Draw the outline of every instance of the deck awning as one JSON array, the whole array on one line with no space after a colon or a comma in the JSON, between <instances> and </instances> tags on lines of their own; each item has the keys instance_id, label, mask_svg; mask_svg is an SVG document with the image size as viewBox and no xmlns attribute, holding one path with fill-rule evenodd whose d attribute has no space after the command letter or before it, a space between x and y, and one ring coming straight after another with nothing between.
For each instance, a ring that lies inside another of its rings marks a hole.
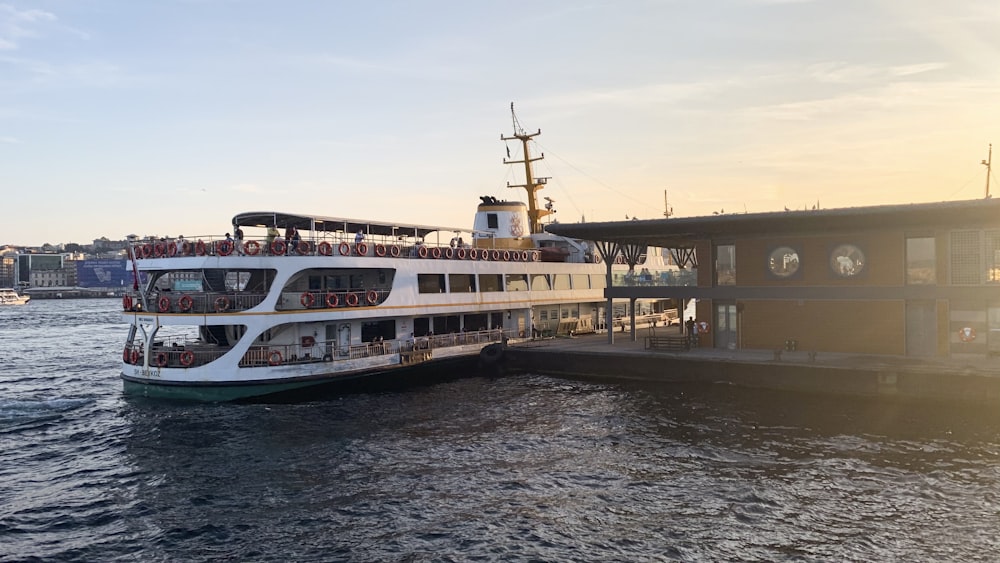
<instances>
[{"instance_id":1,"label":"deck awning","mask_svg":"<svg viewBox=\"0 0 1000 563\"><path fill-rule=\"evenodd\" d=\"M421 239L434 232L455 233L472 232L467 228L421 225L391 222L378 222L356 219L306 215L278 212L244 212L233 217L233 224L243 227L259 227L264 228L273 226L279 229L294 227L303 231L353 234L360 230L367 235L378 235L386 237L399 237Z\"/></svg>"}]
</instances>

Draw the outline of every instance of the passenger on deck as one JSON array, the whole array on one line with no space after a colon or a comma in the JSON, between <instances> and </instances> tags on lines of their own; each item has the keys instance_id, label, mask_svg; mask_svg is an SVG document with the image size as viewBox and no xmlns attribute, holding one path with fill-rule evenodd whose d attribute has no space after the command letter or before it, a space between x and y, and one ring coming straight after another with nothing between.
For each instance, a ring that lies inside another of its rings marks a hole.
<instances>
[{"instance_id":1,"label":"passenger on deck","mask_svg":"<svg viewBox=\"0 0 1000 563\"><path fill-rule=\"evenodd\" d=\"M272 225L267 228L266 245L268 248L272 245L270 244L280 235L276 227Z\"/></svg>"},{"instance_id":2,"label":"passenger on deck","mask_svg":"<svg viewBox=\"0 0 1000 563\"><path fill-rule=\"evenodd\" d=\"M364 233L362 229L359 229L356 235L355 236L355 245L364 241L365 237Z\"/></svg>"},{"instance_id":3,"label":"passenger on deck","mask_svg":"<svg viewBox=\"0 0 1000 563\"><path fill-rule=\"evenodd\" d=\"M244 234L242 230L238 224L234 224L234 234L237 254L243 255Z\"/></svg>"}]
</instances>

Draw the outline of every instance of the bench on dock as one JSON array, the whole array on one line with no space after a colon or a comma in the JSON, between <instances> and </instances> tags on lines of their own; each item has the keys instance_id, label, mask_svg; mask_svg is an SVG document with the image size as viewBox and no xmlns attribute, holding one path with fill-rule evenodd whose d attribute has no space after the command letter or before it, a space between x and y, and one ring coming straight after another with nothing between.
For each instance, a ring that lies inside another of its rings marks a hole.
<instances>
[{"instance_id":1,"label":"bench on dock","mask_svg":"<svg viewBox=\"0 0 1000 563\"><path fill-rule=\"evenodd\" d=\"M687 336L680 335L674 336L645 336L645 349L651 349L671 351L688 351L690 348L690 342Z\"/></svg>"}]
</instances>

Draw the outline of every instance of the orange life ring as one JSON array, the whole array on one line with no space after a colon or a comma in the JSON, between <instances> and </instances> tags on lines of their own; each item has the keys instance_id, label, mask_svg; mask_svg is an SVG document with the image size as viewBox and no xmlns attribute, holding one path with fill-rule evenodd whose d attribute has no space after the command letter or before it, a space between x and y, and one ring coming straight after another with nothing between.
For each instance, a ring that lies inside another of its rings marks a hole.
<instances>
[{"instance_id":1,"label":"orange life ring","mask_svg":"<svg viewBox=\"0 0 1000 563\"><path fill-rule=\"evenodd\" d=\"M442 255L442 253L441 248L437 247L435 247L431 249L431 256L435 259L440 259Z\"/></svg>"},{"instance_id":2,"label":"orange life ring","mask_svg":"<svg viewBox=\"0 0 1000 563\"><path fill-rule=\"evenodd\" d=\"M418 249L417 253L420 258L427 258L429 251L427 247L422 245L418 247Z\"/></svg>"},{"instance_id":3,"label":"orange life ring","mask_svg":"<svg viewBox=\"0 0 1000 563\"><path fill-rule=\"evenodd\" d=\"M338 246L338 251L342 256L346 256L350 254L350 247L349 243L345 242L341 242Z\"/></svg>"},{"instance_id":4,"label":"orange life ring","mask_svg":"<svg viewBox=\"0 0 1000 563\"><path fill-rule=\"evenodd\" d=\"M358 256L363 256L367 254L368 249L367 244L363 242L355 243L355 250Z\"/></svg>"},{"instance_id":5,"label":"orange life ring","mask_svg":"<svg viewBox=\"0 0 1000 563\"><path fill-rule=\"evenodd\" d=\"M469 256L470 260L477 260L479 257L479 253L477 249L474 248L469 250Z\"/></svg>"},{"instance_id":6,"label":"orange life ring","mask_svg":"<svg viewBox=\"0 0 1000 563\"><path fill-rule=\"evenodd\" d=\"M456 250L456 255L458 259L463 260L467 258L467 254L465 249L464 248L460 248Z\"/></svg>"},{"instance_id":7,"label":"orange life ring","mask_svg":"<svg viewBox=\"0 0 1000 563\"><path fill-rule=\"evenodd\" d=\"M276 366L282 363L282 354L277 350L272 350L269 355L268 362L270 366Z\"/></svg>"},{"instance_id":8,"label":"orange life ring","mask_svg":"<svg viewBox=\"0 0 1000 563\"><path fill-rule=\"evenodd\" d=\"M444 250L444 257L447 259L453 259L454 257L454 249L450 247L449 247Z\"/></svg>"},{"instance_id":9,"label":"orange life ring","mask_svg":"<svg viewBox=\"0 0 1000 563\"><path fill-rule=\"evenodd\" d=\"M282 240L274 240L270 245L270 249L272 254L277 255L284 255L287 250L287 244Z\"/></svg>"},{"instance_id":10,"label":"orange life ring","mask_svg":"<svg viewBox=\"0 0 1000 563\"><path fill-rule=\"evenodd\" d=\"M130 359L132 364L137 365L139 364L140 355L138 349L133 348L131 351L130 355Z\"/></svg>"},{"instance_id":11,"label":"orange life ring","mask_svg":"<svg viewBox=\"0 0 1000 563\"><path fill-rule=\"evenodd\" d=\"M318 250L321 255L328 256L332 255L332 245L328 241L324 241L318 244Z\"/></svg>"},{"instance_id":12,"label":"orange life ring","mask_svg":"<svg viewBox=\"0 0 1000 563\"><path fill-rule=\"evenodd\" d=\"M167 256L172 257L176 256L177 252L177 248L175 243L168 243L167 247L167 253L166 251Z\"/></svg>"},{"instance_id":13,"label":"orange life ring","mask_svg":"<svg viewBox=\"0 0 1000 563\"><path fill-rule=\"evenodd\" d=\"M163 243L156 243L154 246L154 256L157 258L163 257L165 253L165 247Z\"/></svg>"},{"instance_id":14,"label":"orange life ring","mask_svg":"<svg viewBox=\"0 0 1000 563\"><path fill-rule=\"evenodd\" d=\"M192 308L193 304L193 298L189 295L183 295L178 299L178 304L182 312L187 312Z\"/></svg>"},{"instance_id":15,"label":"orange life ring","mask_svg":"<svg viewBox=\"0 0 1000 563\"><path fill-rule=\"evenodd\" d=\"M395 257L399 257L400 253L400 249L399 246L395 245L391 245L389 248L389 252L390 256Z\"/></svg>"},{"instance_id":16,"label":"orange life ring","mask_svg":"<svg viewBox=\"0 0 1000 563\"><path fill-rule=\"evenodd\" d=\"M193 364L194 360L194 353L190 350L184 350L180 355L180 362L184 367L188 367Z\"/></svg>"},{"instance_id":17,"label":"orange life ring","mask_svg":"<svg viewBox=\"0 0 1000 563\"><path fill-rule=\"evenodd\" d=\"M206 246L203 240L198 240L195 245L195 253L199 256L204 256L206 252Z\"/></svg>"},{"instance_id":18,"label":"orange life ring","mask_svg":"<svg viewBox=\"0 0 1000 563\"><path fill-rule=\"evenodd\" d=\"M386 247L380 243L376 243L374 247L374 252L376 256L380 257L384 257L386 254Z\"/></svg>"},{"instance_id":19,"label":"orange life ring","mask_svg":"<svg viewBox=\"0 0 1000 563\"><path fill-rule=\"evenodd\" d=\"M128 363L130 362L130 351L128 347L123 348L123 357L122 355L123 362Z\"/></svg>"},{"instance_id":20,"label":"orange life ring","mask_svg":"<svg viewBox=\"0 0 1000 563\"><path fill-rule=\"evenodd\" d=\"M300 255L305 255L310 253L311 248L309 242L304 240L299 242L297 246L297 250Z\"/></svg>"},{"instance_id":21,"label":"orange life ring","mask_svg":"<svg viewBox=\"0 0 1000 563\"><path fill-rule=\"evenodd\" d=\"M143 245L141 250L143 258L148 258L153 255L153 250L152 245L147 243Z\"/></svg>"},{"instance_id":22,"label":"orange life ring","mask_svg":"<svg viewBox=\"0 0 1000 563\"><path fill-rule=\"evenodd\" d=\"M706 334L710 333L711 328L708 322L704 321L699 321L697 324L698 334Z\"/></svg>"},{"instance_id":23,"label":"orange life ring","mask_svg":"<svg viewBox=\"0 0 1000 563\"><path fill-rule=\"evenodd\" d=\"M540 255L539 251L537 251L533 250L532 252L531 250L531 261L536 262L540 261Z\"/></svg>"},{"instance_id":24,"label":"orange life ring","mask_svg":"<svg viewBox=\"0 0 1000 563\"><path fill-rule=\"evenodd\" d=\"M964 327L958 330L959 337L961 341L966 343L974 341L976 338L976 332L974 328L970 327Z\"/></svg>"},{"instance_id":25,"label":"orange life ring","mask_svg":"<svg viewBox=\"0 0 1000 563\"><path fill-rule=\"evenodd\" d=\"M310 292L304 292L300 298L300 302L305 308L309 308L313 306L315 302L315 296Z\"/></svg>"},{"instance_id":26,"label":"orange life ring","mask_svg":"<svg viewBox=\"0 0 1000 563\"><path fill-rule=\"evenodd\" d=\"M504 250L502 254L502 260L506 262L511 260L511 254L509 250Z\"/></svg>"},{"instance_id":27,"label":"orange life ring","mask_svg":"<svg viewBox=\"0 0 1000 563\"><path fill-rule=\"evenodd\" d=\"M227 256L232 253L234 244L228 240L223 240L218 243L217 248L217 253L222 256Z\"/></svg>"},{"instance_id":28,"label":"orange life ring","mask_svg":"<svg viewBox=\"0 0 1000 563\"><path fill-rule=\"evenodd\" d=\"M167 296L161 296L158 300L158 308L159 312L163 313L167 312L170 308L170 298Z\"/></svg>"},{"instance_id":29,"label":"orange life ring","mask_svg":"<svg viewBox=\"0 0 1000 563\"><path fill-rule=\"evenodd\" d=\"M257 255L260 250L260 243L255 240L250 240L244 243L244 251L249 255Z\"/></svg>"},{"instance_id":30,"label":"orange life ring","mask_svg":"<svg viewBox=\"0 0 1000 563\"><path fill-rule=\"evenodd\" d=\"M357 306L359 303L359 299L357 293L347 293L345 297L345 302L350 306Z\"/></svg>"},{"instance_id":31,"label":"orange life ring","mask_svg":"<svg viewBox=\"0 0 1000 563\"><path fill-rule=\"evenodd\" d=\"M369 290L366 295L366 299L369 305L373 305L377 302L378 298L378 293L374 290Z\"/></svg>"},{"instance_id":32,"label":"orange life ring","mask_svg":"<svg viewBox=\"0 0 1000 563\"><path fill-rule=\"evenodd\" d=\"M336 294L332 292L328 292L325 297L325 303L328 308L332 308L337 307L338 303L338 299Z\"/></svg>"},{"instance_id":33,"label":"orange life ring","mask_svg":"<svg viewBox=\"0 0 1000 563\"><path fill-rule=\"evenodd\" d=\"M132 298L128 295L124 295L123 298L123 307L125 311L131 310L133 305Z\"/></svg>"},{"instance_id":34,"label":"orange life ring","mask_svg":"<svg viewBox=\"0 0 1000 563\"><path fill-rule=\"evenodd\" d=\"M167 354L161 351L157 353L156 360L156 365L161 368L166 366L168 362Z\"/></svg>"},{"instance_id":35,"label":"orange life ring","mask_svg":"<svg viewBox=\"0 0 1000 563\"><path fill-rule=\"evenodd\" d=\"M527 262L531 260L531 254L529 251L525 250L522 254L521 260Z\"/></svg>"},{"instance_id":36,"label":"orange life ring","mask_svg":"<svg viewBox=\"0 0 1000 563\"><path fill-rule=\"evenodd\" d=\"M221 296L216 298L214 302L214 307L216 312L222 312L228 310L230 304L229 299L225 296Z\"/></svg>"},{"instance_id":37,"label":"orange life ring","mask_svg":"<svg viewBox=\"0 0 1000 563\"><path fill-rule=\"evenodd\" d=\"M499 250L495 249L494 249L490 251L490 256L491 260L496 261L500 260L500 254Z\"/></svg>"}]
</instances>

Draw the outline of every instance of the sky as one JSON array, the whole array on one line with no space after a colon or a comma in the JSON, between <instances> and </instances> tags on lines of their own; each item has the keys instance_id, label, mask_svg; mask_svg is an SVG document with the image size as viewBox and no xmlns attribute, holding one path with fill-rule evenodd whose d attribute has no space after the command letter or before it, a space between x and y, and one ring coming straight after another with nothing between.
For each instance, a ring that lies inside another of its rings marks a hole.
<instances>
[{"instance_id":1,"label":"sky","mask_svg":"<svg viewBox=\"0 0 1000 563\"><path fill-rule=\"evenodd\" d=\"M502 164L507 150L500 136L512 134L511 102L524 129L541 132L535 149L546 154L535 174L552 178L539 195L554 198L559 222L663 218L666 200L676 217L737 213L961 200L984 198L989 144L1000 141L1000 5L994 0L566 0L451 1L89 0L0 0L0 191L4 199L0 244L87 243L100 237L221 235L238 212L263 210L469 228L481 194L523 201L523 192L505 186L522 182L520 169Z\"/></svg>"}]
</instances>

